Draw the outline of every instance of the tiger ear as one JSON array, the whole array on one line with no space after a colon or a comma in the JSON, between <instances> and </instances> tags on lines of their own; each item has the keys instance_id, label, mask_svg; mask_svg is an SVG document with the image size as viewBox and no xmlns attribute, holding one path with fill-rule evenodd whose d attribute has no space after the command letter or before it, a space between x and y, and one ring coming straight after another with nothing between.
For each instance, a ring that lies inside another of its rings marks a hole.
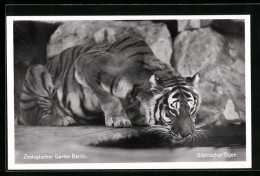
<instances>
[{"instance_id":1,"label":"tiger ear","mask_svg":"<svg viewBox=\"0 0 260 176\"><path fill-rule=\"evenodd\" d=\"M198 87L199 82L200 78L200 74L198 73L197 73L192 77L188 77L186 78L187 82L193 86L194 87Z\"/></svg>"},{"instance_id":2,"label":"tiger ear","mask_svg":"<svg viewBox=\"0 0 260 176\"><path fill-rule=\"evenodd\" d=\"M151 75L150 79L149 80L151 84L151 90L155 90L160 91L162 87L160 84L160 82L159 78L154 75Z\"/></svg>"}]
</instances>

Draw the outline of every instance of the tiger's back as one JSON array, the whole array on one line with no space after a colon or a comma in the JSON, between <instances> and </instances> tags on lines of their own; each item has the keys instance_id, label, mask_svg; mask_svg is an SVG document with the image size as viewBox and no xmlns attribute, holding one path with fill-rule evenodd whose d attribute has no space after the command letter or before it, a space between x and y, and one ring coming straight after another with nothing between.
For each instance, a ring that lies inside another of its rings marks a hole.
<instances>
[{"instance_id":1,"label":"tiger's back","mask_svg":"<svg viewBox=\"0 0 260 176\"><path fill-rule=\"evenodd\" d=\"M107 74L103 69L104 73L100 73L99 78L102 83L103 88L110 92L124 99L132 87L136 82L147 84L150 74L149 72L143 72L143 63L142 58L146 56L154 56L151 50L144 41L133 37L127 37L110 45L84 46L80 45L67 49L49 60L46 66L46 70L42 68L45 72L45 74L50 74L51 79L43 79L48 83L53 85L53 90L56 93L53 95L40 89L36 90L40 93L44 92L48 96L52 97L52 109L63 117L68 115L78 120L90 119L102 116L103 112L99 102L95 95L90 92L92 91L77 82L78 81L75 76L75 60L83 55L88 55L90 61L95 59L104 53L111 53L117 55L116 59L112 62L105 66L107 68L107 72L113 72L115 68L117 69L121 69L120 73L116 72L113 74ZM27 111L32 111L32 109L24 99L28 99L28 97L24 98L26 92L22 92L21 107L29 107L21 109L23 116L19 122L26 124L37 124L37 120L33 122L29 119L39 119L31 117L34 115L28 115ZM39 68L43 66L38 66L35 70L33 67L29 70L24 84L33 87L38 82L32 83L31 77L39 75ZM104 62L98 62L93 68L98 66L98 64L104 64ZM113 69L110 69L111 65L113 65ZM24 117L30 117L24 120ZM33 92L37 95L38 92ZM32 101L36 99L29 99Z\"/></svg>"},{"instance_id":2,"label":"tiger's back","mask_svg":"<svg viewBox=\"0 0 260 176\"><path fill-rule=\"evenodd\" d=\"M88 56L88 62L92 62L93 66L93 71L90 72L99 74L98 78L100 79L101 85L105 90L123 99L125 99L127 95L131 90L134 85L139 84L137 85L145 84L144 86L149 87L150 70L144 70L144 63L143 58L149 56L149 59L153 59L165 67L165 64L160 63L154 56L151 50L144 41L133 37L127 37L111 45L83 46L79 45L66 50L51 59L46 66L52 78L53 83L57 93L57 108L59 112L64 115L67 114L78 119L90 119L95 118L103 114L99 101L94 94L92 94L90 90L78 83L75 74L75 60L83 56ZM110 62L97 60L103 53L110 53L118 56L113 60L110 59ZM101 71L97 69L101 64L105 64ZM149 65L145 65L150 69L152 69Z\"/></svg>"}]
</instances>

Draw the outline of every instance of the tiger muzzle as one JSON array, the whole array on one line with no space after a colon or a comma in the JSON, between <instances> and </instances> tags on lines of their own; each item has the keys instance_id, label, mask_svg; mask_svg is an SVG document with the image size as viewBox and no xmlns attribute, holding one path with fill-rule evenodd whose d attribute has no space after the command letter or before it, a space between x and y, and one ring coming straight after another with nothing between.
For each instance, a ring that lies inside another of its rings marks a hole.
<instances>
[{"instance_id":1,"label":"tiger muzzle","mask_svg":"<svg viewBox=\"0 0 260 176\"><path fill-rule=\"evenodd\" d=\"M177 136L179 138L184 138L192 134L195 128L189 110L189 105L185 103L186 104L182 104L180 108L179 115L176 120L171 129Z\"/></svg>"}]
</instances>

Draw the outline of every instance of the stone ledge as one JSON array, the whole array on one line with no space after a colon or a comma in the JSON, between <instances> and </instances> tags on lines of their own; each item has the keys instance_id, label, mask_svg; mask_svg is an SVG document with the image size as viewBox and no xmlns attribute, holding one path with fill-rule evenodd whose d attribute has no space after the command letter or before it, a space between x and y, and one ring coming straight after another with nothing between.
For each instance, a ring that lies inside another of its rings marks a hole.
<instances>
[{"instance_id":1,"label":"stone ledge","mask_svg":"<svg viewBox=\"0 0 260 176\"><path fill-rule=\"evenodd\" d=\"M213 159L211 158L198 159L196 156L197 153L212 153L216 152L221 153L226 152L233 153L237 153L239 157L233 158L218 158L219 161L232 160L245 160L245 128L241 126L228 127L222 128L210 128L210 134L207 140L200 140L192 146L181 146L183 145L169 147L165 144L161 146L157 145L153 142L138 137L142 128L111 128L100 126L83 126L61 127L43 127L21 126L15 126L15 143L16 163L73 163L106 162L166 162L189 161L209 161ZM74 154L79 156L83 154L88 158L44 160L27 160L23 159L25 154L30 155L70 155Z\"/></svg>"}]
</instances>

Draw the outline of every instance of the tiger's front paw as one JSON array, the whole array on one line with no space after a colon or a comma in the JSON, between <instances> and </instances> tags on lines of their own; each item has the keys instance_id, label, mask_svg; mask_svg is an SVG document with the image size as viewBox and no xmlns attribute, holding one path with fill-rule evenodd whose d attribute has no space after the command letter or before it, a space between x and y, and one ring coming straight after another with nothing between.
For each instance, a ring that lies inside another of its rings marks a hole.
<instances>
[{"instance_id":1,"label":"tiger's front paw","mask_svg":"<svg viewBox=\"0 0 260 176\"><path fill-rule=\"evenodd\" d=\"M45 119L42 119L40 123L39 124L39 125L46 126L67 126L75 124L75 122L73 118L69 116L58 116L54 117L52 116Z\"/></svg>"},{"instance_id":2,"label":"tiger's front paw","mask_svg":"<svg viewBox=\"0 0 260 176\"><path fill-rule=\"evenodd\" d=\"M106 126L111 127L130 127L132 126L130 121L127 117L121 116L111 116L113 117L109 117L105 119L105 122Z\"/></svg>"}]
</instances>

